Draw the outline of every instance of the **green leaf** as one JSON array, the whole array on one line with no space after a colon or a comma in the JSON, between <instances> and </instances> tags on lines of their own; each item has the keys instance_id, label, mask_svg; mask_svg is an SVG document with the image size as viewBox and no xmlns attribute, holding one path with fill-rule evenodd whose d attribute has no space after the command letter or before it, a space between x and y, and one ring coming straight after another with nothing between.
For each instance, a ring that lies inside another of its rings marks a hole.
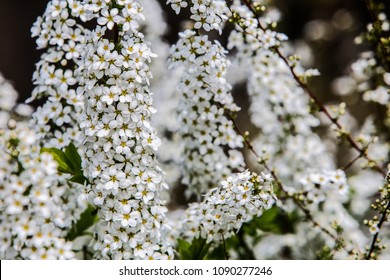
<instances>
[{"instance_id":1,"label":"green leaf","mask_svg":"<svg viewBox=\"0 0 390 280\"><path fill-rule=\"evenodd\" d=\"M87 209L81 214L79 220L75 223L74 223L67 236L66 237L67 240L71 241L75 239L80 236L84 235L87 233L85 231L90 227L98 220L97 213L96 209L92 206L88 205Z\"/></svg>"},{"instance_id":2,"label":"green leaf","mask_svg":"<svg viewBox=\"0 0 390 280\"><path fill-rule=\"evenodd\" d=\"M249 223L244 225L243 229L244 229L246 233L252 236L257 236L257 230L259 229L265 232L271 232L277 234L285 234L294 232L294 226L297 218L295 213L287 213L282 209L278 207L274 206L268 210L263 213L260 217L256 217Z\"/></svg>"},{"instance_id":3,"label":"green leaf","mask_svg":"<svg viewBox=\"0 0 390 280\"><path fill-rule=\"evenodd\" d=\"M65 147L65 154L71 164L72 169L74 172L74 174L82 174L81 162L81 158L79 154L78 153L77 149L72 142L67 147Z\"/></svg>"},{"instance_id":4,"label":"green leaf","mask_svg":"<svg viewBox=\"0 0 390 280\"><path fill-rule=\"evenodd\" d=\"M190 260L191 258L191 253L189 249L191 245L190 243L182 239L178 239L178 250L180 257L181 260Z\"/></svg>"},{"instance_id":5,"label":"green leaf","mask_svg":"<svg viewBox=\"0 0 390 280\"><path fill-rule=\"evenodd\" d=\"M60 149L54 148L42 148L41 150L41 154L42 153L46 152L51 154L58 165L58 170L59 172L72 174L73 173L72 168L72 164L67 157L64 152L63 153Z\"/></svg>"},{"instance_id":6,"label":"green leaf","mask_svg":"<svg viewBox=\"0 0 390 280\"><path fill-rule=\"evenodd\" d=\"M208 252L211 245L211 243L206 243L206 240L201 238L196 238L190 243L184 240L180 239L178 241L178 246L179 256L181 260L203 260L206 256Z\"/></svg>"},{"instance_id":7,"label":"green leaf","mask_svg":"<svg viewBox=\"0 0 390 280\"><path fill-rule=\"evenodd\" d=\"M226 256L225 255L225 251L223 245L224 244L221 244L206 255L205 259L208 260L224 260ZM227 242L230 240L228 239L226 242Z\"/></svg>"},{"instance_id":8,"label":"green leaf","mask_svg":"<svg viewBox=\"0 0 390 280\"><path fill-rule=\"evenodd\" d=\"M87 178L83 175L81 174L77 174L79 175L75 175L69 179L69 181L77 183L84 185L87 181L88 182Z\"/></svg>"},{"instance_id":9,"label":"green leaf","mask_svg":"<svg viewBox=\"0 0 390 280\"><path fill-rule=\"evenodd\" d=\"M75 182L83 184L88 180L83 175L81 164L81 158L76 148L71 142L63 151L59 149L55 148L42 148L40 153L46 152L52 154L54 158L58 165L58 171L64 173L68 173L74 176L70 179L71 182Z\"/></svg>"}]
</instances>

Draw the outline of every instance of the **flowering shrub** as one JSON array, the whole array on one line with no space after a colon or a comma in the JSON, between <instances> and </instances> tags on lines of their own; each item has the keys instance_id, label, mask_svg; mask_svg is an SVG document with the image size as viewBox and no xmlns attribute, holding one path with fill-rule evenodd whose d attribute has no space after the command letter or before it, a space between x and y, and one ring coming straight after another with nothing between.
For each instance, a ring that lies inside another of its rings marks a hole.
<instances>
[{"instance_id":1,"label":"flowering shrub","mask_svg":"<svg viewBox=\"0 0 390 280\"><path fill-rule=\"evenodd\" d=\"M326 105L312 88L309 80L320 75L319 70L306 67L299 57L299 46L277 29L283 19L281 11L269 0L170 0L166 1L146 0L50 0L44 13L34 24L31 31L42 54L33 76L34 90L27 102L41 100L32 116L28 105L16 103L17 93L4 77L0 75L0 148L4 158L0 163L0 257L10 259L243 259L280 258L303 259L385 259L390 257L386 247L390 239L390 232L386 227L390 211L389 139L390 113L389 105L390 55L389 24L382 5L370 0L365 1L372 22L355 41L369 44L371 49L362 53L343 76L332 82L336 94L376 104L381 117L371 112L359 126L345 103ZM161 5L182 17L188 17L174 44L169 44L164 37L168 31ZM242 88L240 94L248 97L248 110L240 110L234 92ZM245 129L237 117L247 118Z\"/></svg>"}]
</instances>

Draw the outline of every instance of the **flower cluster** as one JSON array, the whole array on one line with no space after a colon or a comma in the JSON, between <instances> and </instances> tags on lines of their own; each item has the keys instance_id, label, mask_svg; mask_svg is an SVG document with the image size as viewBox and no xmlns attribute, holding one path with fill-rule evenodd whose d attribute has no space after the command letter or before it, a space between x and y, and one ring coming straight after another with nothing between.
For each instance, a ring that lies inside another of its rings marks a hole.
<instances>
[{"instance_id":1,"label":"flower cluster","mask_svg":"<svg viewBox=\"0 0 390 280\"><path fill-rule=\"evenodd\" d=\"M195 21L194 28L198 29L202 28L207 31L209 31L213 29L221 31L222 26L227 20L229 16L230 12L226 4L226 1L220 0L167 0L167 4L171 4L172 9L179 15L181 8L190 7L191 14L190 18Z\"/></svg>"},{"instance_id":2,"label":"flower cluster","mask_svg":"<svg viewBox=\"0 0 390 280\"><path fill-rule=\"evenodd\" d=\"M390 124L390 70L388 66L388 55L386 49L389 50L389 41L387 35L390 29L390 25L385 13L378 11L371 13L376 14L377 22L367 25L367 32L363 33L355 39L356 44L369 43L374 45L378 44L373 51L365 51L360 54L357 60L352 63L347 70L347 75L337 78L333 83L333 89L336 94L344 96L346 95L359 94L365 102L374 102L385 107L386 112L373 122L378 123L382 123L371 130L369 134L384 132L386 135L386 130ZM381 149L382 156L388 153L389 146L384 143L386 136L382 137L379 135L374 142L373 137L363 133L361 139L362 145L369 146L369 149ZM387 163L386 157L382 157L373 155L372 150L367 153L371 158L376 157L378 162ZM372 117L367 119L367 123L373 123ZM376 4L370 3L376 6L383 8L380 4Z\"/></svg>"},{"instance_id":3,"label":"flower cluster","mask_svg":"<svg viewBox=\"0 0 390 280\"><path fill-rule=\"evenodd\" d=\"M83 51L85 42L85 37L88 31L79 24L78 20L87 21L85 9L80 0L53 0L48 2L46 9L42 17L38 17L31 30L32 36L36 37L37 49L45 49L33 75L34 88L31 96L27 102L40 99L44 101L43 105L38 107L30 121L30 126L35 130L37 145L61 149L72 143L78 147L80 142L80 128L78 124L80 114L83 107L83 101L76 93L77 79L74 70ZM63 191L60 195L62 209L66 212L64 222L68 228L78 219L87 206L83 190L78 186L69 182L65 174L57 176L57 184L61 185Z\"/></svg>"},{"instance_id":4,"label":"flower cluster","mask_svg":"<svg viewBox=\"0 0 390 280\"><path fill-rule=\"evenodd\" d=\"M245 44L252 47L251 51L258 49L270 49L281 44L281 42L286 41L287 37L285 34L274 31L272 27L280 18L280 14L277 10L271 9L261 12L264 14L257 20L257 15L253 15L252 11L247 6L243 4L238 0L234 0L230 8L233 12L232 20L236 25L236 30L231 31L229 42L231 46L235 46ZM262 10L264 10L266 6L262 6ZM261 6L261 3L257 3L258 6ZM243 36L244 32L247 36ZM265 2L264 0L259 2Z\"/></svg>"},{"instance_id":5,"label":"flower cluster","mask_svg":"<svg viewBox=\"0 0 390 280\"><path fill-rule=\"evenodd\" d=\"M348 95L357 92L363 93L363 99L366 101L370 101L378 103L382 105L387 105L390 100L388 89L390 85L390 73L385 72L383 68L379 67L378 63L373 52L368 51L361 53L359 58L350 65L350 75L338 78L334 83L334 90L340 95ZM371 84L375 79L383 81L374 90Z\"/></svg>"},{"instance_id":6,"label":"flower cluster","mask_svg":"<svg viewBox=\"0 0 390 280\"><path fill-rule=\"evenodd\" d=\"M209 191L201 203L192 203L185 212L185 218L181 222L179 229L180 236L190 241L195 238L201 237L208 242L219 242L230 237L241 228L242 224L249 221L255 216L260 216L263 212L271 207L275 203L276 199L273 193L272 180L269 175L258 175L245 170L244 172L231 175L225 180L221 182L219 187Z\"/></svg>"},{"instance_id":7,"label":"flower cluster","mask_svg":"<svg viewBox=\"0 0 390 280\"><path fill-rule=\"evenodd\" d=\"M307 192L307 197L312 203L317 204L321 202L325 201L330 192L336 192L339 197L347 198L348 192L348 186L346 177L344 171L340 170L332 171L327 170L320 172L307 172L310 174L306 177L301 179L301 183L303 186L303 192Z\"/></svg>"},{"instance_id":8,"label":"flower cluster","mask_svg":"<svg viewBox=\"0 0 390 280\"><path fill-rule=\"evenodd\" d=\"M180 131L185 143L184 177L182 182L190 187L190 191L199 195L205 193L217 183L228 176L234 170L241 169L244 164L242 154L235 149L242 146L242 137L235 132L232 121L226 115L240 110L233 101L230 91L231 87L225 78L226 73L230 61L226 58L224 48L217 42L213 43L209 41L207 36L198 36L195 31L187 30L180 34L180 40L171 48L170 67L177 67L182 66L186 67L178 88L182 96L182 101L179 108L179 118L182 125Z\"/></svg>"},{"instance_id":9,"label":"flower cluster","mask_svg":"<svg viewBox=\"0 0 390 280\"><path fill-rule=\"evenodd\" d=\"M82 99L77 95L75 90L77 82L74 71L76 65L80 56L83 51L87 30L77 23L77 19L87 20L85 8L79 0L52 0L48 4L43 16L38 18L31 29L33 37L37 37L36 42L39 49L47 48L40 58L42 59L36 64L36 70L33 76L33 82L35 86L31 96L26 102L30 102L37 99L45 98L45 103L34 112L32 122L39 136L38 140L52 147L63 148L73 142L76 146L79 139L79 127L77 124L78 117L83 107Z\"/></svg>"},{"instance_id":10,"label":"flower cluster","mask_svg":"<svg viewBox=\"0 0 390 280\"><path fill-rule=\"evenodd\" d=\"M150 121L151 115L155 111L152 105L152 94L149 90L149 81L151 77L148 65L153 55L142 33L138 31L139 21L143 20L142 8L137 1L129 0L117 1L91 2L89 8L99 25L91 34L87 47L87 53L80 68L80 86L77 92L85 99L85 106L81 121L83 133L83 146L85 158L83 162L84 172L91 182L88 192L91 203L97 207L101 221L97 224L94 245L97 257L119 259L162 259L172 257L172 247L161 239L166 210L160 199L160 192L167 186L163 181L162 172L155 157L155 152L161 143ZM108 39L111 33L113 40Z\"/></svg>"},{"instance_id":11,"label":"flower cluster","mask_svg":"<svg viewBox=\"0 0 390 280\"><path fill-rule=\"evenodd\" d=\"M165 0L50 0L44 13L34 24L31 31L42 54L33 77L34 90L29 101L41 101L29 122L23 122L20 113L29 112L16 103L17 93L0 74L0 236L0 259L73 259L83 255L101 259L173 259L175 247L182 258L188 255L185 245L191 243L191 251L196 251L198 243L207 244L197 253L217 256L234 248L233 258L378 258L390 235L384 224L389 221L390 171L383 184L384 166L388 165L389 146L387 129L390 125L390 72L388 59L390 25L382 4L366 1L373 21L356 41L371 43L372 49L364 52L349 68L348 75L336 80L332 86L345 102L335 106L324 104L307 82L320 71L310 68L307 57L300 60L300 46L305 45L305 54L312 52L303 42L289 42L286 35L276 30L282 13L268 0ZM162 4L168 5L178 14L183 10L190 21L183 20L185 31L179 33L177 42L172 46L166 41L168 26L164 19ZM347 102L371 106L360 101L375 102L378 110L360 122L347 109ZM251 118L246 127L250 132L241 133L240 124L235 119L240 109L233 100L235 90L242 89L240 98L248 102L248 109L240 113ZM244 142L247 146L249 166L265 168L271 175L253 173L245 169ZM348 12L342 11L331 20L338 27L353 20L340 21ZM312 39L328 37L312 33L316 30L314 21L307 25L307 33ZM349 150L339 149L335 142L335 133L339 140L346 140ZM223 32L230 54L216 38ZM281 199L277 199L273 191L274 181ZM179 207L190 201L187 210ZM378 194L372 185L381 186ZM355 98L343 97L357 92ZM170 194L167 182L174 187ZM168 213L166 203L174 210Z\"/></svg>"},{"instance_id":12,"label":"flower cluster","mask_svg":"<svg viewBox=\"0 0 390 280\"><path fill-rule=\"evenodd\" d=\"M67 242L64 238L67 232L63 230L70 226L69 214L64 209L62 198L66 189L58 182L57 165L52 156L46 153L40 154L40 148L36 144L38 136L23 123L17 124L11 120L9 124L12 129L0 130L0 149L2 156L0 164L0 201L1 205L0 218L0 230L1 234L0 245L0 258L15 259L73 259L72 242Z\"/></svg>"}]
</instances>

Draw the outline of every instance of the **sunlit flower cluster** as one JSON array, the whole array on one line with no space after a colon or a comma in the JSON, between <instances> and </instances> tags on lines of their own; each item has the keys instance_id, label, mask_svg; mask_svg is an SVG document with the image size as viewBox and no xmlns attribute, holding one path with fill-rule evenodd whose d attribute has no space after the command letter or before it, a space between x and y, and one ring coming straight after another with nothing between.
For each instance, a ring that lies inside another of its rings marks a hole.
<instances>
[{"instance_id":1,"label":"sunlit flower cluster","mask_svg":"<svg viewBox=\"0 0 390 280\"><path fill-rule=\"evenodd\" d=\"M85 106L81 121L83 132L83 146L85 157L83 164L85 174L90 180L88 193L90 202L99 209L98 213L101 220L96 226L97 231L93 247L97 257L119 259L164 259L172 257L172 250L169 245L161 239L164 218L166 210L160 199L160 191L166 187L162 177L162 172L155 157L155 152L161 143L154 128L150 122L151 114L155 112L152 106L152 93L148 90L151 76L148 65L154 55L145 41L143 34L138 31L139 23L144 18L141 12L142 8L137 1L127 0L125 1L108 1L90 4L90 8L99 25L91 34L87 48L87 54L80 68L81 77L78 92L85 100ZM108 39L111 33L113 40Z\"/></svg>"},{"instance_id":2,"label":"sunlit flower cluster","mask_svg":"<svg viewBox=\"0 0 390 280\"><path fill-rule=\"evenodd\" d=\"M198 29L202 28L207 31L209 31L213 29L221 31L224 23L227 20L230 13L229 9L227 8L226 1L220 0L168 0L166 4L170 4L173 10L179 15L181 9L189 6L192 16L191 14L190 18L195 21L194 28Z\"/></svg>"},{"instance_id":3,"label":"sunlit flower cluster","mask_svg":"<svg viewBox=\"0 0 390 280\"><path fill-rule=\"evenodd\" d=\"M185 218L181 222L179 227L179 233L181 237L190 241L195 238L201 237L208 242L220 242L230 237L242 227L243 223L250 221L253 217L262 215L263 211L269 209L276 201L273 193L272 180L270 175L259 175L246 171L245 172L234 174L222 181L218 187L209 191L201 203L192 203L185 212Z\"/></svg>"},{"instance_id":4,"label":"sunlit flower cluster","mask_svg":"<svg viewBox=\"0 0 390 280\"><path fill-rule=\"evenodd\" d=\"M37 145L61 149L72 143L79 147L80 137L80 129L78 123L80 114L83 107L83 101L76 93L77 80L74 70L83 51L87 30L77 22L81 19L86 21L85 10L79 0L54 0L49 2L42 17L38 17L31 30L32 36L36 38L37 49L44 49L33 76L34 89L31 97L26 101L43 100L43 104L36 109L30 122L30 126L35 130ZM58 184L61 184L63 189L61 204L66 212L67 226L70 227L72 223L76 222L86 207L83 189L68 182L66 176L63 174L57 177Z\"/></svg>"}]
</instances>

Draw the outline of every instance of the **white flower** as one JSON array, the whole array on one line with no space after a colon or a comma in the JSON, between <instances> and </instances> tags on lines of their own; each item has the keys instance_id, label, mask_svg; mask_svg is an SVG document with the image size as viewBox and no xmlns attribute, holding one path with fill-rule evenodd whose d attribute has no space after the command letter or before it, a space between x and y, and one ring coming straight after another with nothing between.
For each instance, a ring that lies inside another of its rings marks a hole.
<instances>
[{"instance_id":1,"label":"white flower","mask_svg":"<svg viewBox=\"0 0 390 280\"><path fill-rule=\"evenodd\" d=\"M122 21L122 17L118 15L119 11L117 8L115 8L108 10L107 8L103 8L105 9L102 9L101 14L102 16L98 18L97 22L101 25L106 25L108 29L112 30L114 26L115 23L118 23Z\"/></svg>"}]
</instances>

